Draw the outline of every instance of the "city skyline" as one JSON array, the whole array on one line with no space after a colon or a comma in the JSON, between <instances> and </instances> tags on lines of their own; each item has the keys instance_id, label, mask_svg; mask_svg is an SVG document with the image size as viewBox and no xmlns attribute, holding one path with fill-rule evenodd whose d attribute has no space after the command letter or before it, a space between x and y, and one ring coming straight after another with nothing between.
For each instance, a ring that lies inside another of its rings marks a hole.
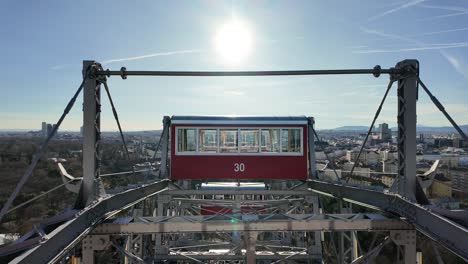
<instances>
[{"instance_id":1,"label":"city skyline","mask_svg":"<svg viewBox=\"0 0 468 264\"><path fill-rule=\"evenodd\" d=\"M366 2L359 5L345 2L340 9L336 9L336 2L323 2L249 1L145 2L130 8L120 3L110 5L100 2L42 4L7 1L0 13L3 24L12 26L2 28L3 35L10 36L0 43L4 61L0 67L5 76L0 82L4 95L0 99L0 129L35 129L43 120L55 124L81 79L81 60L94 59L102 63L104 67L116 70L123 66L130 70L270 70L303 69L370 68L379 63L383 68L393 67L398 61L408 58L419 59L421 67L421 78L460 125L468 124L468 90L466 86L468 76L466 35L468 18L468 5L462 1L446 1L442 4L435 1L419 1ZM155 78L129 77L126 81L114 76L108 80L124 131L161 129L162 116L183 114L210 115L300 115L315 116L318 130L357 125L369 126L388 82L388 76L322 76L318 77L266 77L176 78L161 77ZM241 21L249 33L250 47L245 47L245 57L238 61L227 58L224 50L217 47L219 31L233 21ZM451 126L421 90L418 106L418 123L429 126ZM396 90L394 85L377 123L396 124ZM79 131L82 120L81 96L59 130ZM115 131L116 127L107 99L103 93L102 130ZM100 18L97 27L92 17ZM89 17L83 19L83 12Z\"/></svg>"}]
</instances>

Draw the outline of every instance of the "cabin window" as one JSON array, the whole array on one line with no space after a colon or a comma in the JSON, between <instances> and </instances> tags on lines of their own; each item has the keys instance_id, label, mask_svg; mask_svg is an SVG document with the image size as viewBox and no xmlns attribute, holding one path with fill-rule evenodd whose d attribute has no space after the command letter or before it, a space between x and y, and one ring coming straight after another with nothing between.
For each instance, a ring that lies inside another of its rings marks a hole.
<instances>
[{"instance_id":1,"label":"cabin window","mask_svg":"<svg viewBox=\"0 0 468 264\"><path fill-rule=\"evenodd\" d=\"M277 155L294 156L302 155L303 141L303 128L293 127L210 127L187 127L183 128L176 128L176 153L183 155L212 155L218 153L217 155L258 155L273 156Z\"/></svg>"},{"instance_id":2,"label":"cabin window","mask_svg":"<svg viewBox=\"0 0 468 264\"><path fill-rule=\"evenodd\" d=\"M220 129L220 152L223 153L237 153L238 151L238 130L236 129Z\"/></svg>"},{"instance_id":3,"label":"cabin window","mask_svg":"<svg viewBox=\"0 0 468 264\"><path fill-rule=\"evenodd\" d=\"M295 152L301 152L301 130L299 129L281 129L281 144L282 152L294 153Z\"/></svg>"},{"instance_id":4,"label":"cabin window","mask_svg":"<svg viewBox=\"0 0 468 264\"><path fill-rule=\"evenodd\" d=\"M257 129L241 129L240 132L240 152L243 153L255 153L259 152L259 130Z\"/></svg>"},{"instance_id":5,"label":"cabin window","mask_svg":"<svg viewBox=\"0 0 468 264\"><path fill-rule=\"evenodd\" d=\"M272 152L276 153L280 152L280 144L279 129L262 129L261 132L261 152Z\"/></svg>"},{"instance_id":6,"label":"cabin window","mask_svg":"<svg viewBox=\"0 0 468 264\"><path fill-rule=\"evenodd\" d=\"M217 130L215 129L199 129L199 152L203 152L216 153L217 151Z\"/></svg>"},{"instance_id":7,"label":"cabin window","mask_svg":"<svg viewBox=\"0 0 468 264\"><path fill-rule=\"evenodd\" d=\"M196 150L196 129L178 129L178 151L181 152L195 152Z\"/></svg>"}]
</instances>

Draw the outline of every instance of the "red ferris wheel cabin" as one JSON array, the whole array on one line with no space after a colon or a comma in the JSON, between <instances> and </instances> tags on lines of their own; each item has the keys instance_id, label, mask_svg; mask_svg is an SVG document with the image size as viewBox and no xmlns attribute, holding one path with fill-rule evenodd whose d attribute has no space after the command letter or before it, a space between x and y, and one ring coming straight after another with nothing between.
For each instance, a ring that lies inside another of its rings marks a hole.
<instances>
[{"instance_id":1,"label":"red ferris wheel cabin","mask_svg":"<svg viewBox=\"0 0 468 264\"><path fill-rule=\"evenodd\" d=\"M308 118L304 116L264 117L247 116L243 117L217 116L172 116L171 121L171 168L170 173L172 179L302 179L306 179L308 171L308 155L307 140Z\"/></svg>"}]
</instances>

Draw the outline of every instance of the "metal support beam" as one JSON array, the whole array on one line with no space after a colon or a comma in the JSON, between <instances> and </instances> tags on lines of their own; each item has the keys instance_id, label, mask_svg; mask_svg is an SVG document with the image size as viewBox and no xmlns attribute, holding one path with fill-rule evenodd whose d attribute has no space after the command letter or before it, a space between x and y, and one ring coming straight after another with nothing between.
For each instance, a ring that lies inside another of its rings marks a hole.
<instances>
[{"instance_id":1,"label":"metal support beam","mask_svg":"<svg viewBox=\"0 0 468 264\"><path fill-rule=\"evenodd\" d=\"M100 83L97 78L97 77L90 74L84 83L83 100L83 177L82 184L76 207L78 208L82 208L92 202L100 194L98 190L100 184L99 171L100 154L99 152L100 130L100 114L101 110L100 93ZM97 63L94 61L83 61L83 76L85 76L89 68Z\"/></svg>"},{"instance_id":2,"label":"metal support beam","mask_svg":"<svg viewBox=\"0 0 468 264\"><path fill-rule=\"evenodd\" d=\"M393 77L399 78L398 85L398 145L398 174L392 187L392 191L397 193L410 200L416 201L416 152L416 108L418 89L419 62L416 60L405 60L398 63L395 67L404 73Z\"/></svg>"},{"instance_id":3,"label":"metal support beam","mask_svg":"<svg viewBox=\"0 0 468 264\"><path fill-rule=\"evenodd\" d=\"M96 235L92 235L84 238L82 242L82 262L88 264L94 264L94 251L101 251L107 249L110 244L110 239L108 235L102 235L94 236Z\"/></svg>"},{"instance_id":4,"label":"metal support beam","mask_svg":"<svg viewBox=\"0 0 468 264\"><path fill-rule=\"evenodd\" d=\"M106 219L131 206L147 198L157 194L165 189L169 183L166 179L161 181L123 192L112 196L106 197L99 201L90 205L78 213L74 219L68 221L48 234L49 238L38 246L28 251L14 259L11 263L56 263L83 238L91 231L93 227L97 225Z\"/></svg>"},{"instance_id":5,"label":"metal support beam","mask_svg":"<svg viewBox=\"0 0 468 264\"><path fill-rule=\"evenodd\" d=\"M165 195L159 195L158 194L157 199L156 217L162 217L166 215L164 209L169 201L170 201L169 197ZM160 234L156 234L155 237L155 255L167 254L167 248L163 248L162 243L162 235Z\"/></svg>"},{"instance_id":6,"label":"metal support beam","mask_svg":"<svg viewBox=\"0 0 468 264\"><path fill-rule=\"evenodd\" d=\"M291 76L296 75L340 75L371 74L378 78L382 74L395 74L398 70L394 68L386 69L382 69L378 64L372 69L348 69L326 70L296 70L274 71L197 71L127 71L125 67L122 67L120 71L103 70L97 72L98 75L107 76L120 76L125 79L129 76L191 76L195 77L224 76L283 76L287 75Z\"/></svg>"},{"instance_id":7,"label":"metal support beam","mask_svg":"<svg viewBox=\"0 0 468 264\"><path fill-rule=\"evenodd\" d=\"M312 195L311 191L305 190L274 190L276 189L268 190L253 190L237 189L233 188L232 190L223 190L221 194L228 195L263 195L286 196L301 196ZM196 196L207 195L215 195L220 194L220 190L169 190L164 193L170 195L192 195Z\"/></svg>"},{"instance_id":8,"label":"metal support beam","mask_svg":"<svg viewBox=\"0 0 468 264\"><path fill-rule=\"evenodd\" d=\"M315 153L315 139L313 130L314 124L315 122L313 117L308 117L308 138L309 164L309 178L317 178L316 160Z\"/></svg>"},{"instance_id":9,"label":"metal support beam","mask_svg":"<svg viewBox=\"0 0 468 264\"><path fill-rule=\"evenodd\" d=\"M232 222L233 218L228 216L221 216L207 220L211 216L197 216L171 217L170 219L158 217L154 218L148 217L143 218L145 222L125 223L112 223L102 224L92 231L92 234L116 234L137 233L141 234L164 233L181 233L212 232L253 231L264 232L269 231L273 232L286 231L347 231L351 230L364 231L389 230L413 230L412 226L398 219L388 219L384 218L372 219L357 218L353 219L346 219L345 215L339 218L332 215L291 215L287 218L281 215L273 217L270 215L258 215L258 220L241 220Z\"/></svg>"},{"instance_id":10,"label":"metal support beam","mask_svg":"<svg viewBox=\"0 0 468 264\"><path fill-rule=\"evenodd\" d=\"M161 153L160 174L160 178L167 178L168 176L168 162L167 164L169 152L168 151L169 144L170 130L170 126L171 120L169 116L164 116L163 121L163 133L161 139L162 140L161 147Z\"/></svg>"},{"instance_id":11,"label":"metal support beam","mask_svg":"<svg viewBox=\"0 0 468 264\"><path fill-rule=\"evenodd\" d=\"M308 183L312 191L325 195L338 198L363 206L396 214L402 216L418 230L430 238L434 239L445 247L468 262L468 229L438 214L427 208L403 198L398 195L367 189L360 187L351 186L338 183L334 183L316 180L309 180Z\"/></svg>"},{"instance_id":12,"label":"metal support beam","mask_svg":"<svg viewBox=\"0 0 468 264\"><path fill-rule=\"evenodd\" d=\"M404 247L403 258L403 263L406 264L412 264L416 263L416 231L410 231L407 230L403 231L390 231L390 236L392 240L397 246L401 246Z\"/></svg>"},{"instance_id":13,"label":"metal support beam","mask_svg":"<svg viewBox=\"0 0 468 264\"><path fill-rule=\"evenodd\" d=\"M338 243L339 263L350 263L355 260L358 256L357 249L357 239L354 231L343 231L338 233L338 239L339 239ZM347 203L343 201L339 201L340 209L340 213L344 214L347 213L349 214L352 213L352 203Z\"/></svg>"},{"instance_id":14,"label":"metal support beam","mask_svg":"<svg viewBox=\"0 0 468 264\"><path fill-rule=\"evenodd\" d=\"M187 261L192 260L188 263L193 263L197 262L202 263L211 263L208 261L232 261L235 263L243 263L245 260L245 255L239 255L231 253L229 254L224 254L192 252L183 253L181 254L175 254L165 255L164 258L167 261L186 261L181 263L187 263ZM311 263L317 263L318 260L321 260L321 256L311 255L304 252L281 252L277 254L271 254L271 252L257 251L255 256L257 260L265 261L262 263L275 263L273 262L283 259L287 260L284 262L275 262L278 263L295 263L294 260L309 261L315 261Z\"/></svg>"},{"instance_id":15,"label":"metal support beam","mask_svg":"<svg viewBox=\"0 0 468 264\"><path fill-rule=\"evenodd\" d=\"M125 256L125 258L128 264L134 264L139 263L139 261L135 261L134 262L135 256L137 260L142 259L143 255L143 236L139 234L131 234L127 237L127 241L125 251L129 253L130 256Z\"/></svg>"},{"instance_id":16,"label":"metal support beam","mask_svg":"<svg viewBox=\"0 0 468 264\"><path fill-rule=\"evenodd\" d=\"M314 241L314 245L309 247L309 252L307 253L317 255L322 254L322 240L323 232L321 231L316 231L313 233ZM305 198L312 207L312 213L315 214L321 214L321 212L319 204L319 198L317 194L309 196Z\"/></svg>"},{"instance_id":17,"label":"metal support beam","mask_svg":"<svg viewBox=\"0 0 468 264\"><path fill-rule=\"evenodd\" d=\"M246 257L246 263L249 264L256 264L256 248L258 232L246 232L244 241L245 239Z\"/></svg>"}]
</instances>

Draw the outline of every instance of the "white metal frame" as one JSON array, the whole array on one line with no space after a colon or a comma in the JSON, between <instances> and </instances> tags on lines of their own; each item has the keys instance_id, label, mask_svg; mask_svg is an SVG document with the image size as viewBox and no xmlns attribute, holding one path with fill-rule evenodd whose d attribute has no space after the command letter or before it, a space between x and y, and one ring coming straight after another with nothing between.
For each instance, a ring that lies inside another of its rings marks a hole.
<instances>
[{"instance_id":1,"label":"white metal frame","mask_svg":"<svg viewBox=\"0 0 468 264\"><path fill-rule=\"evenodd\" d=\"M237 127L208 127L202 126L198 127L192 126L175 126L175 155L182 156L303 156L304 154L304 134L303 136L304 128L301 126L294 126L280 127L276 126L268 127L251 127L247 126ZM261 152L261 129L280 129L280 143L279 148L280 152ZM282 152L281 129L300 129L300 152ZM244 129L258 130L258 134L259 152L254 152L250 153L244 152L240 152L240 131ZM217 153L209 152L199 152L199 129L208 129L217 131ZM237 152L233 153L220 153L220 129L233 130L237 130L237 139L238 143ZM179 129L195 129L196 151L188 151L180 152L178 149L178 139Z\"/></svg>"},{"instance_id":2,"label":"white metal frame","mask_svg":"<svg viewBox=\"0 0 468 264\"><path fill-rule=\"evenodd\" d=\"M171 123L176 125L180 124L185 125L307 125L307 121L304 116L304 120L280 120L276 121L268 120L172 120Z\"/></svg>"}]
</instances>

